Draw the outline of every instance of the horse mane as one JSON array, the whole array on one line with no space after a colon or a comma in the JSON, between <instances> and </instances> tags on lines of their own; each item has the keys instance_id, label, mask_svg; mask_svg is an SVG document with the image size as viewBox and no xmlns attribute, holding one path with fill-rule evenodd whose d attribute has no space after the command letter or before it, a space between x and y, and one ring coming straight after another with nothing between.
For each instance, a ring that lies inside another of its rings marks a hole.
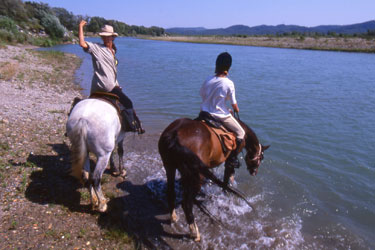
<instances>
[{"instance_id":1,"label":"horse mane","mask_svg":"<svg viewBox=\"0 0 375 250\"><path fill-rule=\"evenodd\" d=\"M252 145L257 146L259 145L259 141L254 131L245 123L241 120L237 119L237 120L243 128L244 129L246 134L245 137L245 141L246 145Z\"/></svg>"}]
</instances>

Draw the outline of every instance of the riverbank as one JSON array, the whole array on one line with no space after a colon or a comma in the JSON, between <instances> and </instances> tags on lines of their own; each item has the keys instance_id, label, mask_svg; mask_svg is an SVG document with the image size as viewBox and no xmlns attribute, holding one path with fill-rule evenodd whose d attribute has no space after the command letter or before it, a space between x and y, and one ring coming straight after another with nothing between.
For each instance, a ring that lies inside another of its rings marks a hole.
<instances>
[{"instance_id":1,"label":"riverbank","mask_svg":"<svg viewBox=\"0 0 375 250\"><path fill-rule=\"evenodd\" d=\"M69 141L64 135L67 116L73 98L80 95L80 89L74 82L74 74L81 61L77 56L53 51L46 52L31 50L37 48L30 46L13 46L7 45L0 48L0 134L0 249L64 249L103 249L107 248L116 249L132 248L131 238L122 230L118 230L117 224L112 222L110 216L104 217L91 211L88 191L80 186L67 173L70 167L69 152ZM107 182L104 189L108 190L106 196L115 197L111 192L120 180L106 174Z\"/></svg>"},{"instance_id":2,"label":"riverbank","mask_svg":"<svg viewBox=\"0 0 375 250\"><path fill-rule=\"evenodd\" d=\"M141 37L145 39L165 41L197 43L220 44L225 44L247 46L270 47L315 50L337 51L354 52L358 52L375 53L375 39L354 38L354 37L349 38L337 37L284 37L234 37L212 36L162 36L158 37Z\"/></svg>"}]
</instances>

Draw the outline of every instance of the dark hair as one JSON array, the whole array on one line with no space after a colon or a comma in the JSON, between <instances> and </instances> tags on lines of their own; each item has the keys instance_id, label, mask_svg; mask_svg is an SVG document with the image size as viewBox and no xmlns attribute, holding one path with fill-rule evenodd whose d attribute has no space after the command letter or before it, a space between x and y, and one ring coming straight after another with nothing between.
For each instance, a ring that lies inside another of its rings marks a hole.
<instances>
[{"instance_id":1,"label":"dark hair","mask_svg":"<svg viewBox=\"0 0 375 250\"><path fill-rule=\"evenodd\" d=\"M114 42L112 42L112 49L113 49L116 54L117 52L117 48Z\"/></svg>"},{"instance_id":2,"label":"dark hair","mask_svg":"<svg viewBox=\"0 0 375 250\"><path fill-rule=\"evenodd\" d=\"M230 54L226 52L223 52L217 57L216 62L216 66L215 73L221 73L230 69L232 62L232 58Z\"/></svg>"}]
</instances>

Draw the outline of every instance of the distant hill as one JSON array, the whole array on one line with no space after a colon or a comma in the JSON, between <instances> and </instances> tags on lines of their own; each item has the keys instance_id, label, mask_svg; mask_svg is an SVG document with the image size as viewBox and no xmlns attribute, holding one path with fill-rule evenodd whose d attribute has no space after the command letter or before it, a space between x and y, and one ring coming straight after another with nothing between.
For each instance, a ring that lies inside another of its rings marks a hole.
<instances>
[{"instance_id":1,"label":"distant hill","mask_svg":"<svg viewBox=\"0 0 375 250\"><path fill-rule=\"evenodd\" d=\"M237 25L231 26L227 28L211 29L207 29L202 27L190 28L173 28L165 29L166 32L170 34L185 35L272 35L288 33L296 32L301 33L315 33L326 34L332 32L339 34L360 34L375 30L375 20L357 24L347 25L324 25L313 27L307 27L295 25L279 25L275 26L263 25L251 27L243 25Z\"/></svg>"}]
</instances>

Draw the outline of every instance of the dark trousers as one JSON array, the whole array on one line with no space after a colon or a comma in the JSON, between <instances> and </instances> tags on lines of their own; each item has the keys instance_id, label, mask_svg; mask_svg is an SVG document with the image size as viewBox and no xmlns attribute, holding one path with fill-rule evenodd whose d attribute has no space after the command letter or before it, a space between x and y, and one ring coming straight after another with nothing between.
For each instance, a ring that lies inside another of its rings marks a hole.
<instances>
[{"instance_id":1,"label":"dark trousers","mask_svg":"<svg viewBox=\"0 0 375 250\"><path fill-rule=\"evenodd\" d=\"M113 88L113 90L109 93L112 93L118 96L119 98L120 103L127 109L133 109L133 104L131 100L123 93L122 89L118 86L117 86Z\"/></svg>"}]
</instances>

